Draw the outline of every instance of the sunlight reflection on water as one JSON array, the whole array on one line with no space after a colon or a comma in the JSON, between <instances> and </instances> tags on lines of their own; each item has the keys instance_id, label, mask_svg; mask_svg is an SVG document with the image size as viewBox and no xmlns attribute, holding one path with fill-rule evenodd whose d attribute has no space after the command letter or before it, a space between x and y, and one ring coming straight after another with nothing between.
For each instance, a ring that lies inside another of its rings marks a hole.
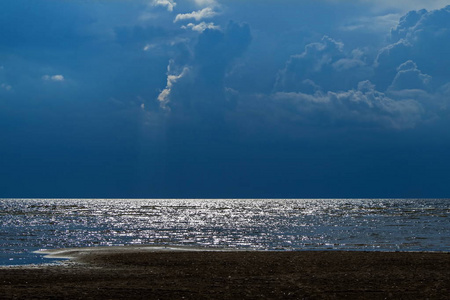
<instances>
[{"instance_id":1,"label":"sunlight reflection on water","mask_svg":"<svg viewBox=\"0 0 450 300\"><path fill-rule=\"evenodd\" d=\"M28 263L31 258L28 254L37 249L134 244L148 244L238 248L262 250L326 250L330 249L345 250L410 251L450 251L450 209L446 200L432 199L251 199L244 200L230 199L199 199L193 200L177 199L0 199L0 244L3 250L0 259L0 264Z\"/></svg>"}]
</instances>

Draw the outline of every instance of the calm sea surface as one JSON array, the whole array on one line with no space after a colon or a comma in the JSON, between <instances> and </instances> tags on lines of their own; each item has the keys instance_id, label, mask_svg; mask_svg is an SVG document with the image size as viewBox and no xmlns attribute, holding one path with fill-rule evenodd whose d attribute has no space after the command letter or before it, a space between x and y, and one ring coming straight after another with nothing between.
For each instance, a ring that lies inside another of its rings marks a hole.
<instances>
[{"instance_id":1,"label":"calm sea surface","mask_svg":"<svg viewBox=\"0 0 450 300\"><path fill-rule=\"evenodd\" d=\"M10 265L49 262L40 255L34 254L34 250L71 247L143 244L190 246L203 247L224 247L240 249L275 250L354 250L377 251L450 251L450 201L445 199L282 199L249 199L245 200L225 199L218 200L206 199L196 200L148 199L0 199L0 265Z\"/></svg>"}]
</instances>

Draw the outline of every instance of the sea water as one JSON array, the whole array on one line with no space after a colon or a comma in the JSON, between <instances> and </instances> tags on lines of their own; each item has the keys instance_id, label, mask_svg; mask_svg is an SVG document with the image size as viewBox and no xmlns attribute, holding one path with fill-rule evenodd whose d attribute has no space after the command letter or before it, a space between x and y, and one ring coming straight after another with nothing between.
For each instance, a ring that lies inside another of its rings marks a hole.
<instances>
[{"instance_id":1,"label":"sea water","mask_svg":"<svg viewBox=\"0 0 450 300\"><path fill-rule=\"evenodd\" d=\"M450 251L450 201L445 199L217 199L0 199L0 265L12 265L49 262L33 250L73 247L127 245L157 245L258 250L351 250L374 251Z\"/></svg>"}]
</instances>

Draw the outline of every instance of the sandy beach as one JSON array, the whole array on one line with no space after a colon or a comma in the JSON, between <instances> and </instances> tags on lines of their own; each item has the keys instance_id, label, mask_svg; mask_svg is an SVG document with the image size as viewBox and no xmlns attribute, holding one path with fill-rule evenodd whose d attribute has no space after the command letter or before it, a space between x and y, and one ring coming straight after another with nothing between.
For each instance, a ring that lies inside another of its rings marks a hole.
<instances>
[{"instance_id":1,"label":"sandy beach","mask_svg":"<svg viewBox=\"0 0 450 300\"><path fill-rule=\"evenodd\" d=\"M163 251L134 248L113 248L106 251L81 251L73 250L62 253L54 252L56 256L71 256L72 260L61 265L6 267L0 268L0 299L7 299L450 299L450 253L368 252L311 251L286 252L226 251Z\"/></svg>"}]
</instances>

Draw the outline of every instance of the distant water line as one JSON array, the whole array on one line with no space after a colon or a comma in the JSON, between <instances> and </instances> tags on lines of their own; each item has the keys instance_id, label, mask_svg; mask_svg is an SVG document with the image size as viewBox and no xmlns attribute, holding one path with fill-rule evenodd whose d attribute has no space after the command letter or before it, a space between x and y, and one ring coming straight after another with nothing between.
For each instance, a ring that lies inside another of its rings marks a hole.
<instances>
[{"instance_id":1,"label":"distant water line","mask_svg":"<svg viewBox=\"0 0 450 300\"><path fill-rule=\"evenodd\" d=\"M48 261L32 252L41 249L99 246L128 245L161 245L260 250L352 250L375 251L450 251L450 209L447 199L0 199L0 242L1 248L0 265L39 263Z\"/></svg>"}]
</instances>

